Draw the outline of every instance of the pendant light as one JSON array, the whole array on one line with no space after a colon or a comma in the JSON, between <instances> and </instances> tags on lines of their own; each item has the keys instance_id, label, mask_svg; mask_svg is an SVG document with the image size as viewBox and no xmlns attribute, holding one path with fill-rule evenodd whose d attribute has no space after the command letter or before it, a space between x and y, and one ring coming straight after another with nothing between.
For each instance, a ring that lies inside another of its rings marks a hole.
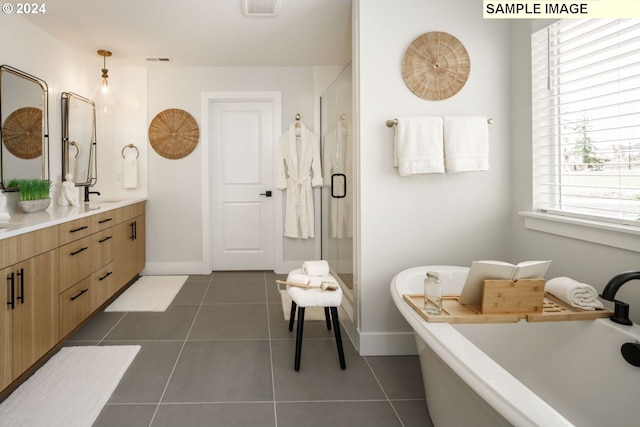
<instances>
[{"instance_id":1,"label":"pendant light","mask_svg":"<svg viewBox=\"0 0 640 427\"><path fill-rule=\"evenodd\" d=\"M110 51L106 50L98 50L97 53L101 56L103 57L103 65L101 79L102 77L102 92L107 93L109 89L108 86L108 70L106 67L106 57L110 57L112 54Z\"/></svg>"},{"instance_id":2,"label":"pendant light","mask_svg":"<svg viewBox=\"0 0 640 427\"><path fill-rule=\"evenodd\" d=\"M103 58L103 67L101 70L101 75L98 83L93 93L93 98L99 108L99 111L106 113L118 104L113 92L113 88L110 85L108 71L106 64L106 58L112 56L112 51L101 49L96 52Z\"/></svg>"}]
</instances>

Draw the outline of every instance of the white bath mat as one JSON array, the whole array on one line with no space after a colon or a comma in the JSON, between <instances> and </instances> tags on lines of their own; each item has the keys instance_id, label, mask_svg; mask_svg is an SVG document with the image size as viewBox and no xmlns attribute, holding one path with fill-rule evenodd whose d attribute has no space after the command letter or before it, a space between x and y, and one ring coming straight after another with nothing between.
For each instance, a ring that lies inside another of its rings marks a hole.
<instances>
[{"instance_id":1,"label":"white bath mat","mask_svg":"<svg viewBox=\"0 0 640 427\"><path fill-rule=\"evenodd\" d=\"M64 347L31 376L28 380L21 385L0 405L0 426L23 427L45 426L50 427L91 426L119 383L122 377L140 349L136 344L124 346L90 346Z\"/></svg>"},{"instance_id":2,"label":"white bath mat","mask_svg":"<svg viewBox=\"0 0 640 427\"><path fill-rule=\"evenodd\" d=\"M309 321L316 320L325 320L325 315L323 307L306 307L305 312L304 319ZM280 293L285 321L289 321L290 317L291 303L292 301L288 294L286 290L279 290ZM297 319L297 309L295 314L294 319Z\"/></svg>"},{"instance_id":3,"label":"white bath mat","mask_svg":"<svg viewBox=\"0 0 640 427\"><path fill-rule=\"evenodd\" d=\"M161 312L166 310L182 287L189 276L142 276L111 304L104 311L110 312L143 311L153 312Z\"/></svg>"}]
</instances>

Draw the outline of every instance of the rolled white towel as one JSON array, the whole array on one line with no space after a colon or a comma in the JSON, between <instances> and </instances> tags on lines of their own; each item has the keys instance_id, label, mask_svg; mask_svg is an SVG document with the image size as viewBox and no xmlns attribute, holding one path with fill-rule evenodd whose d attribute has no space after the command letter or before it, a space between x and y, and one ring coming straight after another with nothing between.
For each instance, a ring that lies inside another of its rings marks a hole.
<instances>
[{"instance_id":1,"label":"rolled white towel","mask_svg":"<svg viewBox=\"0 0 640 427\"><path fill-rule=\"evenodd\" d=\"M310 278L308 275L292 272L288 275L287 281L292 283L296 283L304 285L308 285L310 282Z\"/></svg>"},{"instance_id":2,"label":"rolled white towel","mask_svg":"<svg viewBox=\"0 0 640 427\"><path fill-rule=\"evenodd\" d=\"M569 304L574 307L580 308L586 310L592 310L605 308L598 298L598 292L590 285L582 283L568 277L556 277L546 282L545 287L545 291L553 295L557 298Z\"/></svg>"},{"instance_id":3,"label":"rolled white towel","mask_svg":"<svg viewBox=\"0 0 640 427\"><path fill-rule=\"evenodd\" d=\"M330 271L328 262L324 260L316 260L314 261L305 261L302 266L302 272L309 276L330 276Z\"/></svg>"}]
</instances>

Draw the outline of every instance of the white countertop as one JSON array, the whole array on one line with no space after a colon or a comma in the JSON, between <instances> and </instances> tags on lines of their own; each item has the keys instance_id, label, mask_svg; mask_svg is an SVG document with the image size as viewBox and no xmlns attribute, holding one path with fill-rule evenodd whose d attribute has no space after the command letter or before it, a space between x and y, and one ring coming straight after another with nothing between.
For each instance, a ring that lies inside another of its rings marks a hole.
<instances>
[{"instance_id":1,"label":"white countertop","mask_svg":"<svg viewBox=\"0 0 640 427\"><path fill-rule=\"evenodd\" d=\"M52 203L45 211L34 213L13 212L10 219L0 221L0 240L55 225L67 222L84 217L115 209L147 200L146 197L139 197L117 200L97 197L89 203L81 203L80 206L59 206Z\"/></svg>"}]
</instances>

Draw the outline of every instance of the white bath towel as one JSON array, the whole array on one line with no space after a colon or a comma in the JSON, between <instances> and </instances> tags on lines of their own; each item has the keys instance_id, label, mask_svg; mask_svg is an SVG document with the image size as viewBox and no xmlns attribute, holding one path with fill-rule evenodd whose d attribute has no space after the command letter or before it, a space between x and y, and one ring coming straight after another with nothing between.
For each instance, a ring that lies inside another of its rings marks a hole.
<instances>
[{"instance_id":1,"label":"white bath towel","mask_svg":"<svg viewBox=\"0 0 640 427\"><path fill-rule=\"evenodd\" d=\"M133 189L137 188L138 173L137 170L137 158L133 157L128 157L124 159L123 175L124 179L124 188L129 189Z\"/></svg>"},{"instance_id":2,"label":"white bath towel","mask_svg":"<svg viewBox=\"0 0 640 427\"><path fill-rule=\"evenodd\" d=\"M451 172L476 171L488 170L489 166L489 152L488 129L487 118L475 116L444 117L444 152L446 171Z\"/></svg>"},{"instance_id":3,"label":"white bath towel","mask_svg":"<svg viewBox=\"0 0 640 427\"><path fill-rule=\"evenodd\" d=\"M309 276L326 276L330 275L330 270L328 262L324 260L315 260L313 261L307 261L303 262L302 269L302 273Z\"/></svg>"},{"instance_id":4,"label":"white bath towel","mask_svg":"<svg viewBox=\"0 0 640 427\"><path fill-rule=\"evenodd\" d=\"M437 173L444 173L443 129L441 117L399 117L395 128L394 151L394 166L398 167L399 175L404 176L416 174Z\"/></svg>"},{"instance_id":5,"label":"white bath towel","mask_svg":"<svg viewBox=\"0 0 640 427\"><path fill-rule=\"evenodd\" d=\"M546 282L545 287L545 291L574 307L580 308L586 310L602 309L604 304L599 300L597 291L590 285L582 283L568 277L556 277Z\"/></svg>"}]
</instances>

